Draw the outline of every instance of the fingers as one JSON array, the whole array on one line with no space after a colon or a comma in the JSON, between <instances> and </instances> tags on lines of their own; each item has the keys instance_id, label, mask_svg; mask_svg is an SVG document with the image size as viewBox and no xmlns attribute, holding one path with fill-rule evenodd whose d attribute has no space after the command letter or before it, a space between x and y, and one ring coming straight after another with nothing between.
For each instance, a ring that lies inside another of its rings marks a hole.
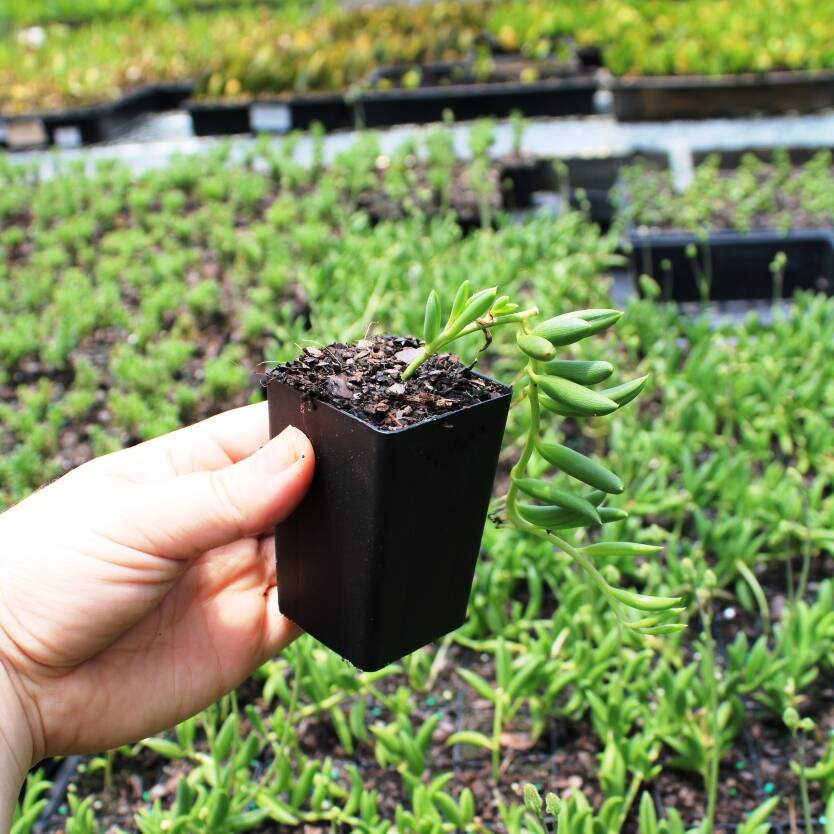
<instances>
[{"instance_id":1,"label":"fingers","mask_svg":"<svg viewBox=\"0 0 834 834\"><path fill-rule=\"evenodd\" d=\"M93 468L109 474L121 475L135 483L225 467L250 456L269 440L268 421L268 409L266 401L224 412L197 423L124 450L105 456L87 464L87 469Z\"/></svg>"},{"instance_id":2,"label":"fingers","mask_svg":"<svg viewBox=\"0 0 834 834\"><path fill-rule=\"evenodd\" d=\"M314 453L308 438L295 427L289 427L257 451L234 464L218 469L190 473L155 483L141 484L132 499L131 526L142 539L133 545L148 552L174 559L187 558L242 538L256 535L286 517L302 499L311 482L314 466Z\"/></svg>"}]
</instances>

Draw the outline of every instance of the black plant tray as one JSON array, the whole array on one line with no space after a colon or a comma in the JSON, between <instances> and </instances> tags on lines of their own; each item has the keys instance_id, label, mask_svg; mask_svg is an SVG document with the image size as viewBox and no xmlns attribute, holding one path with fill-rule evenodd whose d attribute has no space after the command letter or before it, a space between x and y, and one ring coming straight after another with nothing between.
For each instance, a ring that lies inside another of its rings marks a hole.
<instances>
[{"instance_id":1,"label":"black plant tray","mask_svg":"<svg viewBox=\"0 0 834 834\"><path fill-rule=\"evenodd\" d=\"M39 112L5 118L6 145L11 148L51 145L76 146L106 141L117 137L137 118L147 114L175 108L190 95L193 85L189 82L146 85L124 94L113 101L58 111Z\"/></svg>"},{"instance_id":2,"label":"black plant tray","mask_svg":"<svg viewBox=\"0 0 834 834\"><path fill-rule=\"evenodd\" d=\"M326 403L313 401L283 383L270 381L267 388L271 437L293 424L310 437L317 457L313 484L297 510L276 529L278 599L283 614L361 669L377 670L460 626L464 620L511 396L509 387L493 399L396 431L384 432Z\"/></svg>"},{"instance_id":3,"label":"black plant tray","mask_svg":"<svg viewBox=\"0 0 834 834\"><path fill-rule=\"evenodd\" d=\"M615 79L611 84L614 114L620 121L636 121L745 116L758 113L771 114L790 112L813 112L834 106L834 71L785 71L771 73L712 76L664 76Z\"/></svg>"},{"instance_id":4,"label":"black plant tray","mask_svg":"<svg viewBox=\"0 0 834 834\"><path fill-rule=\"evenodd\" d=\"M515 110L527 116L553 116L594 114L594 96L598 86L593 74L569 74L528 82L497 79L483 82L460 83L455 81L452 64L434 64L421 67L423 79L434 82L411 89L396 86L392 89L365 89L357 98L354 105L357 122L371 128L412 123L417 124L442 121L446 111L451 111L457 120L469 120L482 117L507 117ZM373 87L383 80L398 84L409 67L387 67L376 70L366 82Z\"/></svg>"},{"instance_id":5,"label":"black plant tray","mask_svg":"<svg viewBox=\"0 0 834 834\"><path fill-rule=\"evenodd\" d=\"M341 93L321 93L311 92L302 94L296 94L289 99L292 129L307 130L315 123L321 124L326 131L354 128L354 114Z\"/></svg>"},{"instance_id":6,"label":"black plant tray","mask_svg":"<svg viewBox=\"0 0 834 834\"><path fill-rule=\"evenodd\" d=\"M710 300L765 300L774 298L774 286L770 266L778 252L783 252L787 257L782 286L782 295L789 298L798 288L831 294L834 289L834 233L829 230L798 230L784 234L774 231L755 231L745 234L733 232L714 232L704 239L692 234L680 232L663 232L641 233L632 229L626 236L632 248L629 256L632 275L635 279L641 274L647 274L654 278L661 288L664 300L685 301L701 301L696 278L696 267L686 253L687 246L695 244L697 265L702 269L711 267ZM664 269L663 261L668 261L668 269Z\"/></svg>"},{"instance_id":7,"label":"black plant tray","mask_svg":"<svg viewBox=\"0 0 834 834\"><path fill-rule=\"evenodd\" d=\"M632 164L638 159L643 159L651 170L663 170L668 167L668 155L660 153L636 153L627 155L600 157L576 157L560 159L561 165L566 171L566 182L571 206L578 209L583 201L577 191L581 189L588 208L590 219L607 229L612 222L616 211L610 197L611 189L615 186L621 167ZM501 175L505 208L525 208L531 205L533 192L553 192L561 190L560 176L553 160L545 158L509 157L504 161Z\"/></svg>"},{"instance_id":8,"label":"black plant tray","mask_svg":"<svg viewBox=\"0 0 834 834\"><path fill-rule=\"evenodd\" d=\"M193 132L196 136L209 136L243 134L251 132L250 113L250 101L233 101L189 99L184 102L184 108L189 114L191 119Z\"/></svg>"}]
</instances>

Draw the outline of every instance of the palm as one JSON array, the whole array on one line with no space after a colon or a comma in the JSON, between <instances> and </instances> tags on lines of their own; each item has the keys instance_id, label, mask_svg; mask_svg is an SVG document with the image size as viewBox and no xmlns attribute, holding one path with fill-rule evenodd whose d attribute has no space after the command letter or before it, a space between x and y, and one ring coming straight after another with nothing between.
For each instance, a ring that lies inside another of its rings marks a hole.
<instances>
[{"instance_id":1,"label":"palm","mask_svg":"<svg viewBox=\"0 0 834 834\"><path fill-rule=\"evenodd\" d=\"M288 491L247 509L216 474L251 455L267 440L266 415L261 406L238 410L205 423L91 463L0 517L0 536L22 544L5 557L0 593L10 616L0 619L0 636L12 645L16 671L38 692L37 707L49 753L104 749L167 727L202 708L239 683L256 666L294 637L295 627L278 614L271 522L287 513L303 493L312 471L310 457L303 472L296 472ZM37 581L33 583L30 556L34 552L42 555Z\"/></svg>"}]
</instances>

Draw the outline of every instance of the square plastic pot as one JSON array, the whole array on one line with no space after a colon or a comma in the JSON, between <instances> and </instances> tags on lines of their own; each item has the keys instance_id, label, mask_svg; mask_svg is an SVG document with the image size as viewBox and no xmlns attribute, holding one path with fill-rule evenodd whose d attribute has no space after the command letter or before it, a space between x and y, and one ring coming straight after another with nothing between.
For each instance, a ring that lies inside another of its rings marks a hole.
<instances>
[{"instance_id":1,"label":"square plastic pot","mask_svg":"<svg viewBox=\"0 0 834 834\"><path fill-rule=\"evenodd\" d=\"M270 436L292 424L309 435L316 453L316 470L311 488L296 511L276 529L277 577L280 611L296 624L362 670L377 670L460 626L464 620L512 392L507 387L491 399L396 431L383 431L326 403L314 401L279 381L268 382Z\"/></svg>"}]
</instances>

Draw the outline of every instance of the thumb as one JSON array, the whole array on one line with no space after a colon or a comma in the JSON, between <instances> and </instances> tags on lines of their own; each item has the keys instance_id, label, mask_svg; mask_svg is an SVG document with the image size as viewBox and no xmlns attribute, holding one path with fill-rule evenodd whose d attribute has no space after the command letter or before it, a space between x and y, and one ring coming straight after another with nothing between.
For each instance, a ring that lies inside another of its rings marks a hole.
<instances>
[{"instance_id":1,"label":"thumb","mask_svg":"<svg viewBox=\"0 0 834 834\"><path fill-rule=\"evenodd\" d=\"M186 558L243 538L258 535L290 514L304 496L311 482L314 469L314 452L309 440L300 430L290 426L252 455L225 468L191 473L174 478L162 484L147 484L140 488L144 493L134 504L142 510L136 526L143 531L154 553L169 558Z\"/></svg>"}]
</instances>

